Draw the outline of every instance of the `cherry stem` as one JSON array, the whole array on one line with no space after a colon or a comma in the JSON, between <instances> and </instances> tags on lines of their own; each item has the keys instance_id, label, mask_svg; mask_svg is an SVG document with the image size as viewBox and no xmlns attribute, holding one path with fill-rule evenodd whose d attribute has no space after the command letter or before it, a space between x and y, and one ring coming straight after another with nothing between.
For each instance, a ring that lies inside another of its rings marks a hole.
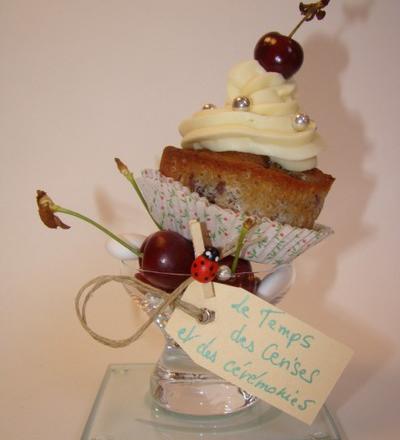
<instances>
[{"instance_id":1,"label":"cherry stem","mask_svg":"<svg viewBox=\"0 0 400 440\"><path fill-rule=\"evenodd\" d=\"M117 166L122 175L129 181L134 189L149 215L158 229L162 231L162 228L160 224L155 220L150 211L146 201L143 196L141 191L135 179L133 174L128 168L120 159L116 158L115 159L116 164L117 162Z\"/></svg>"},{"instance_id":2,"label":"cherry stem","mask_svg":"<svg viewBox=\"0 0 400 440\"><path fill-rule=\"evenodd\" d=\"M249 219L245 220L239 233L239 235L234 255L234 258L231 267L231 274L235 274L237 269L238 263L240 256L241 251L244 245L244 241L246 236L254 224L254 222L251 218L247 218Z\"/></svg>"},{"instance_id":3,"label":"cherry stem","mask_svg":"<svg viewBox=\"0 0 400 440\"><path fill-rule=\"evenodd\" d=\"M295 27L290 33L288 36L288 38L292 38L293 36L301 26L309 17L309 15L307 15L302 18L302 19Z\"/></svg>"},{"instance_id":4,"label":"cherry stem","mask_svg":"<svg viewBox=\"0 0 400 440\"><path fill-rule=\"evenodd\" d=\"M126 248L131 252L140 258L142 255L139 249L133 246L126 242L116 235L101 225L93 220L79 213L62 207L57 205L52 205L51 208L52 212L57 212L73 216L82 220L92 225Z\"/></svg>"},{"instance_id":5,"label":"cherry stem","mask_svg":"<svg viewBox=\"0 0 400 440\"><path fill-rule=\"evenodd\" d=\"M288 38L292 38L295 33L305 21L312 21L315 17L319 20L325 17L325 13L324 9L330 2L330 0L320 0L320 1L313 3L304 4L303 2L300 3L299 8L302 15L305 15L302 19L297 25L291 32L288 36Z\"/></svg>"}]
</instances>

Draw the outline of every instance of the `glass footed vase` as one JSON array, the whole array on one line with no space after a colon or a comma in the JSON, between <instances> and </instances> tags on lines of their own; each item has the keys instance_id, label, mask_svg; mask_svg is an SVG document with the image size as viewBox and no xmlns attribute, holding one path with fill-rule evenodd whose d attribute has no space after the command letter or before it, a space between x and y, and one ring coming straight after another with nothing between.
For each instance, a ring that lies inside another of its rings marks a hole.
<instances>
[{"instance_id":1,"label":"glass footed vase","mask_svg":"<svg viewBox=\"0 0 400 440\"><path fill-rule=\"evenodd\" d=\"M165 345L162 353L150 377L150 394L157 405L172 412L194 416L215 416L235 413L251 407L258 399L239 387L230 383L193 362L177 342L166 333L165 327L172 312L172 308L168 308L161 314L156 317L154 321L165 337ZM139 306L149 315L164 301L152 293L142 293L128 285L124 285L128 292ZM266 276L267 271L246 272L235 275L229 282L244 288L255 293L262 283L262 278ZM139 270L135 261L122 261L122 275L134 276L143 280L146 274ZM277 295L280 299L290 286L288 285ZM182 282L188 276L182 276Z\"/></svg>"},{"instance_id":2,"label":"glass footed vase","mask_svg":"<svg viewBox=\"0 0 400 440\"><path fill-rule=\"evenodd\" d=\"M150 391L153 398L159 406L171 411L189 415L204 416L214 416L234 413L249 407L256 402L256 398L242 389L228 382L196 364L191 359L174 340L167 336L164 349L155 367L150 380Z\"/></svg>"}]
</instances>

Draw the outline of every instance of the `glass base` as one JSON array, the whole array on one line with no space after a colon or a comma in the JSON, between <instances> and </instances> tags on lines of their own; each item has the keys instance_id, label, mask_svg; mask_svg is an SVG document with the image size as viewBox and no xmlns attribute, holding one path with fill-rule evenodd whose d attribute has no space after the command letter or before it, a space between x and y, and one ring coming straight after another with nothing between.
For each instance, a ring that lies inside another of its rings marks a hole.
<instances>
[{"instance_id":1,"label":"glass base","mask_svg":"<svg viewBox=\"0 0 400 440\"><path fill-rule=\"evenodd\" d=\"M156 365L150 380L150 392L156 403L164 409L182 414L200 416L214 416L234 413L246 409L256 402L257 398L238 387L229 383L205 369L194 363L182 349L170 339L166 345L159 361Z\"/></svg>"},{"instance_id":2,"label":"glass base","mask_svg":"<svg viewBox=\"0 0 400 440\"><path fill-rule=\"evenodd\" d=\"M154 364L124 364L109 366L105 375L82 436L80 440L118 440L135 439L158 440L241 440L249 438L253 440L328 440L341 440L332 418L324 406L311 426L305 424L260 401L245 410L230 415L207 417L196 417L174 413L159 407L149 395L148 380L154 370Z\"/></svg>"}]
</instances>

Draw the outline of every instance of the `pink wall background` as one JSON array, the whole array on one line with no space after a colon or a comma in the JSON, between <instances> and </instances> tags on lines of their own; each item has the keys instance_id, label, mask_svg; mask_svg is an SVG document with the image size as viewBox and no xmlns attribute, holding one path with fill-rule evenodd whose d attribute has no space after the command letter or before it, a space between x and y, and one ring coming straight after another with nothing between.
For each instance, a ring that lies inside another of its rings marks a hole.
<instances>
[{"instance_id":1,"label":"pink wall background","mask_svg":"<svg viewBox=\"0 0 400 440\"><path fill-rule=\"evenodd\" d=\"M115 169L113 157L122 157L136 173L147 167L154 167L164 145L179 143L178 122L207 102L223 103L227 70L237 62L251 57L254 45L262 34L273 29L288 33L298 20L296 0L219 0L189 1L17 0L0 2L0 45L1 255L2 287L0 297L0 438L17 439L72 439L80 436L106 366L110 363L156 361L163 340L154 328L128 349L115 350L96 343L82 330L73 310L73 300L80 285L98 274L118 273L118 263L105 253L103 235L71 219L71 231L51 231L43 227L36 216L35 189L44 188L59 204L82 211L117 231L152 232L152 225L134 194ZM296 260L297 282L281 307L354 348L357 353L328 400L348 439L394 439L398 430L399 357L399 210L398 80L400 73L398 51L400 4L397 0L339 0L331 2L324 22L305 25L296 36L305 49L306 62L297 77L301 105L316 121L329 147L320 160L320 167L338 178L319 221L334 227L336 235ZM140 316L117 286L114 291L100 296L91 310L93 326L113 337L126 336Z\"/></svg>"}]
</instances>

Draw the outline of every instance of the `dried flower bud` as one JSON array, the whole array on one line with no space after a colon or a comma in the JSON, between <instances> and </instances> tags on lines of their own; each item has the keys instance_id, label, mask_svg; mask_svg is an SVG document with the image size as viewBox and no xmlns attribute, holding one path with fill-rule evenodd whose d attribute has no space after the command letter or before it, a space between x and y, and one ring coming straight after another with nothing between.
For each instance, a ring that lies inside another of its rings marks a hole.
<instances>
[{"instance_id":1,"label":"dried flower bud","mask_svg":"<svg viewBox=\"0 0 400 440\"><path fill-rule=\"evenodd\" d=\"M314 3L304 4L302 1L299 5L299 7L301 14L305 16L306 20L307 21L311 21L315 16L319 20L323 19L325 17L326 13L326 12L321 9L325 8L329 3L329 0L321 0L319 1Z\"/></svg>"},{"instance_id":2,"label":"dried flower bud","mask_svg":"<svg viewBox=\"0 0 400 440\"><path fill-rule=\"evenodd\" d=\"M255 220L251 217L249 217L244 221L243 226L248 232L256 223Z\"/></svg>"},{"instance_id":3,"label":"dried flower bud","mask_svg":"<svg viewBox=\"0 0 400 440\"><path fill-rule=\"evenodd\" d=\"M37 203L38 207L39 215L42 221L47 227L55 229L59 227L63 229L69 229L70 227L62 222L59 217L57 217L54 213L55 204L47 194L46 192L39 190L37 192Z\"/></svg>"},{"instance_id":4,"label":"dried flower bud","mask_svg":"<svg viewBox=\"0 0 400 440\"><path fill-rule=\"evenodd\" d=\"M127 176L129 174L129 170L127 166L118 158L115 158L115 161L117 165L119 171L125 176Z\"/></svg>"}]
</instances>

